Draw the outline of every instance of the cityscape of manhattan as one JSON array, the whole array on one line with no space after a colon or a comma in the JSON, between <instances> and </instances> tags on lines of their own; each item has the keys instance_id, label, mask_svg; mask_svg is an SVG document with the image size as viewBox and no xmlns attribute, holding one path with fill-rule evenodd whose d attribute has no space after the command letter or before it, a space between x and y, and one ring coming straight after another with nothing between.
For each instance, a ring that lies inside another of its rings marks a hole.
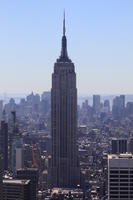
<instances>
[{"instance_id":1,"label":"cityscape of manhattan","mask_svg":"<svg viewBox=\"0 0 133 200\"><path fill-rule=\"evenodd\" d=\"M132 67L133 61L132 57L133 47L133 0L113 0L109 1L103 0L86 0L82 1L58 0L44 0L12 1L8 0L0 2L0 25L1 23L0 38L0 119L0 200L121 200L133 200L133 88Z\"/></svg>"}]
</instances>

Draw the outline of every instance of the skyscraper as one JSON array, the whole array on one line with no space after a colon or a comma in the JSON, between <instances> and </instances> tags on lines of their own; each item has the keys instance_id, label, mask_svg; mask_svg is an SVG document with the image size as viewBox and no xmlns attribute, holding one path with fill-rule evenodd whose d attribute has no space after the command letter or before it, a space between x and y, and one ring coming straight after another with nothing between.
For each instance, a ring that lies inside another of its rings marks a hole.
<instances>
[{"instance_id":1,"label":"skyscraper","mask_svg":"<svg viewBox=\"0 0 133 200\"><path fill-rule=\"evenodd\" d=\"M63 30L62 45L61 54L59 58L54 65L54 72L52 75L51 103L51 120L52 142L52 161L51 176L51 180L52 186L57 187L75 187L79 184L80 174L77 151L77 111L77 98L76 77L75 68L73 63L69 58L67 52L67 41L65 33L65 16L64 14L63 26Z\"/></svg>"},{"instance_id":2,"label":"skyscraper","mask_svg":"<svg viewBox=\"0 0 133 200\"><path fill-rule=\"evenodd\" d=\"M128 145L128 152L129 152L133 154L133 138L132 136L129 140Z\"/></svg>"},{"instance_id":3,"label":"skyscraper","mask_svg":"<svg viewBox=\"0 0 133 200\"><path fill-rule=\"evenodd\" d=\"M0 100L0 122L2 119L2 114L3 106L3 102L4 101Z\"/></svg>"},{"instance_id":4,"label":"skyscraper","mask_svg":"<svg viewBox=\"0 0 133 200\"><path fill-rule=\"evenodd\" d=\"M3 200L3 160L1 154L0 157L0 200Z\"/></svg>"},{"instance_id":5,"label":"skyscraper","mask_svg":"<svg viewBox=\"0 0 133 200\"><path fill-rule=\"evenodd\" d=\"M93 95L93 108L94 114L99 114L100 112L100 95Z\"/></svg>"},{"instance_id":6,"label":"skyscraper","mask_svg":"<svg viewBox=\"0 0 133 200\"><path fill-rule=\"evenodd\" d=\"M116 154L125 153L128 151L127 148L127 139L122 138L116 139L118 138L114 138L113 140L112 138L112 154Z\"/></svg>"},{"instance_id":7,"label":"skyscraper","mask_svg":"<svg viewBox=\"0 0 133 200\"><path fill-rule=\"evenodd\" d=\"M16 136L16 137L13 141L12 148L12 152L11 165L12 171L15 172L16 170L24 167L24 152L23 143L23 139L19 137L21 136Z\"/></svg>"},{"instance_id":8,"label":"skyscraper","mask_svg":"<svg viewBox=\"0 0 133 200\"><path fill-rule=\"evenodd\" d=\"M17 174L16 178L19 179L23 179L30 180L30 187L29 191L30 189L30 195L31 193L29 200L35 200L37 199L37 195L38 181L39 174L38 173L38 169L34 168L28 168L24 169L19 169L17 170Z\"/></svg>"},{"instance_id":9,"label":"skyscraper","mask_svg":"<svg viewBox=\"0 0 133 200\"><path fill-rule=\"evenodd\" d=\"M6 122L5 109L3 111L2 121L1 119L0 137L0 151L2 155L3 159L3 169L6 170L8 169L8 123Z\"/></svg>"},{"instance_id":10,"label":"skyscraper","mask_svg":"<svg viewBox=\"0 0 133 200\"><path fill-rule=\"evenodd\" d=\"M125 95L119 95L121 96L117 96L113 99L112 114L114 119L122 119L125 115Z\"/></svg>"}]
</instances>

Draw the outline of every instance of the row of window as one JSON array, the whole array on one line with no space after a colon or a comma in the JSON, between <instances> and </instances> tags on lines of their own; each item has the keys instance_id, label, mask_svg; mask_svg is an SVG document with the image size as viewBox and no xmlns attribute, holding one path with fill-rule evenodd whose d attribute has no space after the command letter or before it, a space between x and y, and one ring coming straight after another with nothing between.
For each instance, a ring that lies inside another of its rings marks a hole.
<instances>
[{"instance_id":1,"label":"row of window","mask_svg":"<svg viewBox=\"0 0 133 200\"><path fill-rule=\"evenodd\" d=\"M133 191L133 187L110 187L110 190L128 190L126 191L130 190Z\"/></svg>"},{"instance_id":2,"label":"row of window","mask_svg":"<svg viewBox=\"0 0 133 200\"><path fill-rule=\"evenodd\" d=\"M110 199L110 200L113 199L119 199L117 200L124 199L126 200L131 199L129 200L133 199L133 195L131 196L125 196L119 195L121 196L115 196L117 195L113 196L111 194Z\"/></svg>"},{"instance_id":3,"label":"row of window","mask_svg":"<svg viewBox=\"0 0 133 200\"><path fill-rule=\"evenodd\" d=\"M129 182L133 183L133 179L110 179L110 182Z\"/></svg>"},{"instance_id":4,"label":"row of window","mask_svg":"<svg viewBox=\"0 0 133 200\"><path fill-rule=\"evenodd\" d=\"M133 174L133 173L132 169L131 171L127 170L119 170L121 171L116 170L112 170L111 169L110 174L129 174L127 173Z\"/></svg>"},{"instance_id":5,"label":"row of window","mask_svg":"<svg viewBox=\"0 0 133 200\"><path fill-rule=\"evenodd\" d=\"M118 192L120 191L110 191L110 195L116 194L117 196L120 192L120 195L130 195L128 194L133 195L133 192L123 191Z\"/></svg>"},{"instance_id":6,"label":"row of window","mask_svg":"<svg viewBox=\"0 0 133 200\"><path fill-rule=\"evenodd\" d=\"M133 178L133 175L127 175L129 174L125 175L120 175L122 174L118 175L110 175L110 178L129 178L127 177L132 178Z\"/></svg>"}]
</instances>

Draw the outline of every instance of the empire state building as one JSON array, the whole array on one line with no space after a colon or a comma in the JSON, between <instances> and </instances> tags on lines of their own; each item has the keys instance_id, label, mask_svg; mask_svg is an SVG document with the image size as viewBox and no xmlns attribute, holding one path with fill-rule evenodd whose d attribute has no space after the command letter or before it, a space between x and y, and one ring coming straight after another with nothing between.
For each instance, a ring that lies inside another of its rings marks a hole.
<instances>
[{"instance_id":1,"label":"empire state building","mask_svg":"<svg viewBox=\"0 0 133 200\"><path fill-rule=\"evenodd\" d=\"M64 16L63 24L63 28L62 45L61 54L59 58L54 65L54 71L52 75L51 103L51 121L52 143L52 159L51 178L51 182L53 187L63 187L67 188L76 187L80 182L80 170L78 161L77 136L77 97L76 78L75 67L72 61L69 59L67 51L67 41L65 33L66 32L65 25L65 14Z\"/></svg>"}]
</instances>

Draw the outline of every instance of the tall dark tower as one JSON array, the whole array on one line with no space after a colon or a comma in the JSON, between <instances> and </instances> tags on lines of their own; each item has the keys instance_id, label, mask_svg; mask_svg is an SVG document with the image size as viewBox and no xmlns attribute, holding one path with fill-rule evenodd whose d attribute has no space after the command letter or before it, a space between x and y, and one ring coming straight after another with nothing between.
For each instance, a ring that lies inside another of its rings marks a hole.
<instances>
[{"instance_id":1,"label":"tall dark tower","mask_svg":"<svg viewBox=\"0 0 133 200\"><path fill-rule=\"evenodd\" d=\"M65 15L64 13L63 28L62 45L61 54L59 58L54 65L54 72L52 75L51 103L51 120L52 142L52 161L51 182L53 187L75 187L79 184L80 178L80 171L78 162L77 147L77 97L76 78L75 69L74 65L68 56L67 51L67 41L65 33Z\"/></svg>"},{"instance_id":2,"label":"tall dark tower","mask_svg":"<svg viewBox=\"0 0 133 200\"><path fill-rule=\"evenodd\" d=\"M3 110L3 114L1 122L0 137L0 153L2 154L3 160L3 169L6 170L8 169L8 123L6 122L6 118L5 107Z\"/></svg>"}]
</instances>

